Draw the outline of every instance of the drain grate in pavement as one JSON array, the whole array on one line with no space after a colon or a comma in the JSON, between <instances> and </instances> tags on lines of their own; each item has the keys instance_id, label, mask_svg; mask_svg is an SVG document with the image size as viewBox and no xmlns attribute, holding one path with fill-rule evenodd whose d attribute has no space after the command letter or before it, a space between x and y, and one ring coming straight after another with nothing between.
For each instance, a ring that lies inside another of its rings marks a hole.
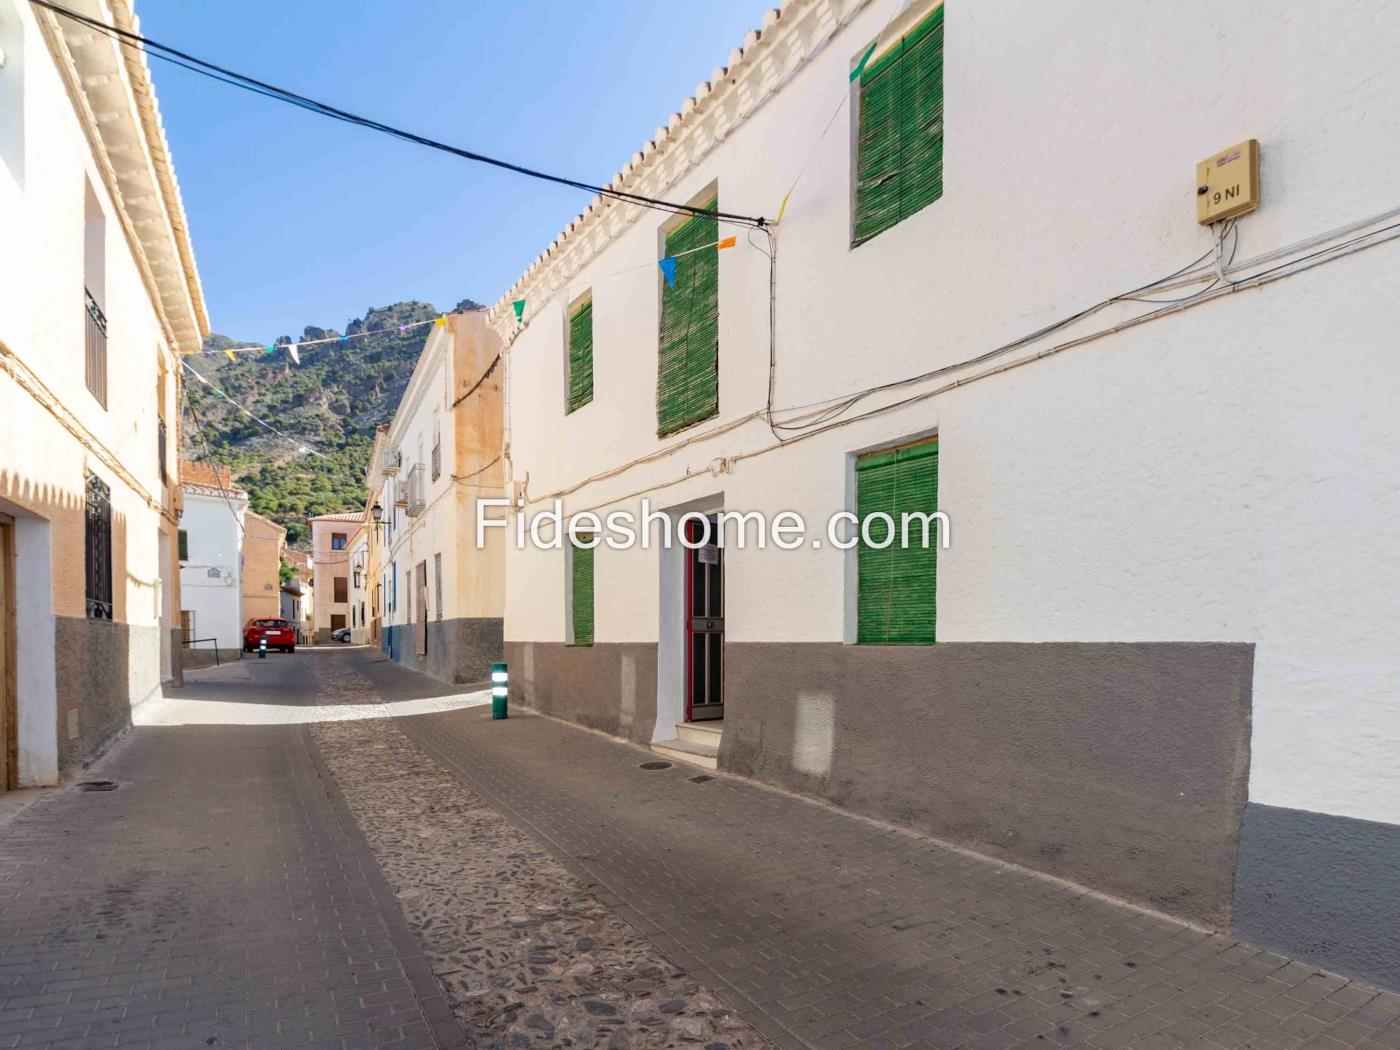
<instances>
[{"instance_id":1,"label":"drain grate in pavement","mask_svg":"<svg viewBox=\"0 0 1400 1050\"><path fill-rule=\"evenodd\" d=\"M100 791L111 791L116 790L118 786L117 782L109 780L91 780L77 783L77 788L81 791L87 792Z\"/></svg>"},{"instance_id":2,"label":"drain grate in pavement","mask_svg":"<svg viewBox=\"0 0 1400 1050\"><path fill-rule=\"evenodd\" d=\"M717 778L708 774L701 774L699 775L688 778L690 782L699 784L700 783L706 783Z\"/></svg>"},{"instance_id":3,"label":"drain grate in pavement","mask_svg":"<svg viewBox=\"0 0 1400 1050\"><path fill-rule=\"evenodd\" d=\"M672 763L664 761L649 761L640 764L640 768L646 770L658 770L671 768Z\"/></svg>"}]
</instances>

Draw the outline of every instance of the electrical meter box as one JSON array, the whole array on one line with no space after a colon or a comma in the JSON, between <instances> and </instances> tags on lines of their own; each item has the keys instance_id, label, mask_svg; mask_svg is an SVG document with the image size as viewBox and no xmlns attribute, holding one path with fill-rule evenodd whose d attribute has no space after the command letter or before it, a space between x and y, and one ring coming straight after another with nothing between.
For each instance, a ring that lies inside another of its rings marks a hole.
<instances>
[{"instance_id":1,"label":"electrical meter box","mask_svg":"<svg viewBox=\"0 0 1400 1050\"><path fill-rule=\"evenodd\" d=\"M1249 139L1200 162L1197 167L1197 216L1199 224L1210 224L1251 212L1258 206L1260 193L1259 146L1257 139Z\"/></svg>"}]
</instances>

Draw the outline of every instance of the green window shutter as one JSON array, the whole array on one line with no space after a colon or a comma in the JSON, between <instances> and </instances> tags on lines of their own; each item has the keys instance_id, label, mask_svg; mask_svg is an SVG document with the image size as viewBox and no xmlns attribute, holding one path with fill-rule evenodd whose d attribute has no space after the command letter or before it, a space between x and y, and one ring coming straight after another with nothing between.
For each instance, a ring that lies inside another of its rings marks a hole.
<instances>
[{"instance_id":1,"label":"green window shutter","mask_svg":"<svg viewBox=\"0 0 1400 1050\"><path fill-rule=\"evenodd\" d=\"M677 257L674 288L663 281L657 388L657 436L665 436L718 413L718 250L712 247L718 239L718 219L702 214L689 219L666 236L666 255ZM706 211L718 210L717 196L700 207Z\"/></svg>"},{"instance_id":2,"label":"green window shutter","mask_svg":"<svg viewBox=\"0 0 1400 1050\"><path fill-rule=\"evenodd\" d=\"M593 394L593 305L591 299L577 308L569 317L569 344L568 359L569 367L567 412L572 412L591 402Z\"/></svg>"},{"instance_id":3,"label":"green window shutter","mask_svg":"<svg viewBox=\"0 0 1400 1050\"><path fill-rule=\"evenodd\" d=\"M594 638L594 549L571 543L571 608L573 635L572 645L593 645Z\"/></svg>"},{"instance_id":4,"label":"green window shutter","mask_svg":"<svg viewBox=\"0 0 1400 1050\"><path fill-rule=\"evenodd\" d=\"M941 198L943 147L943 9L941 5L861 74L859 91L860 102L854 243L859 245Z\"/></svg>"},{"instance_id":5,"label":"green window shutter","mask_svg":"<svg viewBox=\"0 0 1400 1050\"><path fill-rule=\"evenodd\" d=\"M861 521L878 512L889 514L894 524L894 542L882 549L866 545L863 536L858 547L857 642L869 644L927 644L935 642L937 525L930 523L928 548L921 546L921 535L917 523L911 523L908 546L902 546L900 540L903 513L934 513L938 508L938 442L926 441L914 445L862 455L857 461L857 513ZM890 530L882 519L870 526L871 539L877 543L884 543Z\"/></svg>"},{"instance_id":6,"label":"green window shutter","mask_svg":"<svg viewBox=\"0 0 1400 1050\"><path fill-rule=\"evenodd\" d=\"M181 561L189 561L188 535L188 531L181 528L178 532L178 559Z\"/></svg>"}]
</instances>

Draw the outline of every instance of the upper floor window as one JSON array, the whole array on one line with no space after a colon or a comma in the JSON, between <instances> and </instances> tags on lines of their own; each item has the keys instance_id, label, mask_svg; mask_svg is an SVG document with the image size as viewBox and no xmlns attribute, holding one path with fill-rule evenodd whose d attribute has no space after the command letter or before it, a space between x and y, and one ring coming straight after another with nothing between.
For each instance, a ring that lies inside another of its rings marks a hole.
<instances>
[{"instance_id":1,"label":"upper floor window","mask_svg":"<svg viewBox=\"0 0 1400 1050\"><path fill-rule=\"evenodd\" d=\"M85 495L85 530L86 614L89 618L113 620L112 551L110 488L97 475L89 475L86 482Z\"/></svg>"},{"instance_id":2,"label":"upper floor window","mask_svg":"<svg viewBox=\"0 0 1400 1050\"><path fill-rule=\"evenodd\" d=\"M347 534L343 533L332 533L331 538L331 549L335 551L345 550L347 543Z\"/></svg>"},{"instance_id":3,"label":"upper floor window","mask_svg":"<svg viewBox=\"0 0 1400 1050\"><path fill-rule=\"evenodd\" d=\"M188 530L184 529L178 529L178 559L183 562L189 560L189 541Z\"/></svg>"},{"instance_id":4,"label":"upper floor window","mask_svg":"<svg viewBox=\"0 0 1400 1050\"><path fill-rule=\"evenodd\" d=\"M88 389L103 407L107 407L107 319L105 313L105 217L98 199L90 183L85 185L84 264L85 381Z\"/></svg>"},{"instance_id":5,"label":"upper floor window","mask_svg":"<svg viewBox=\"0 0 1400 1050\"><path fill-rule=\"evenodd\" d=\"M593 395L593 310L591 293L587 293L570 308L568 320L568 385L567 412L571 413L591 402Z\"/></svg>"},{"instance_id":6,"label":"upper floor window","mask_svg":"<svg viewBox=\"0 0 1400 1050\"><path fill-rule=\"evenodd\" d=\"M431 452L431 476L433 481L439 480L441 472L441 425L438 411L435 407L433 417L433 444Z\"/></svg>"},{"instance_id":7,"label":"upper floor window","mask_svg":"<svg viewBox=\"0 0 1400 1050\"><path fill-rule=\"evenodd\" d=\"M943 9L942 4L866 66L859 78L858 99L859 104L853 245L858 245L892 227L940 198L943 190Z\"/></svg>"},{"instance_id":8,"label":"upper floor window","mask_svg":"<svg viewBox=\"0 0 1400 1050\"><path fill-rule=\"evenodd\" d=\"M663 280L657 388L657 436L666 436L718 413L718 220L713 215L694 215L666 234L665 254L675 260L674 280ZM699 206L703 212L718 211L717 194Z\"/></svg>"},{"instance_id":9,"label":"upper floor window","mask_svg":"<svg viewBox=\"0 0 1400 1050\"><path fill-rule=\"evenodd\" d=\"M935 642L937 541L924 544L922 531L906 526L904 515L933 515L938 509L938 440L932 439L862 455L856 461L857 515L863 526L857 552L857 642L871 644L927 644Z\"/></svg>"}]
</instances>

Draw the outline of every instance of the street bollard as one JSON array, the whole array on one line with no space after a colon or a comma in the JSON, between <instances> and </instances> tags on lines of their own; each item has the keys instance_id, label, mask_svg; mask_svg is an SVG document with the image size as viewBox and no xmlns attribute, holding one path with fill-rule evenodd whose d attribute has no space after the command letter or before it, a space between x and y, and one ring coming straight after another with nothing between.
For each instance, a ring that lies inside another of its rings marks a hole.
<instances>
[{"instance_id":1,"label":"street bollard","mask_svg":"<svg viewBox=\"0 0 1400 1050\"><path fill-rule=\"evenodd\" d=\"M266 659L267 647L266 637L264 636L259 638L259 647L258 651L259 659Z\"/></svg>"},{"instance_id":2,"label":"street bollard","mask_svg":"<svg viewBox=\"0 0 1400 1050\"><path fill-rule=\"evenodd\" d=\"M504 719L508 717L508 668L505 662L492 663L491 671L492 693L492 719Z\"/></svg>"}]
</instances>

